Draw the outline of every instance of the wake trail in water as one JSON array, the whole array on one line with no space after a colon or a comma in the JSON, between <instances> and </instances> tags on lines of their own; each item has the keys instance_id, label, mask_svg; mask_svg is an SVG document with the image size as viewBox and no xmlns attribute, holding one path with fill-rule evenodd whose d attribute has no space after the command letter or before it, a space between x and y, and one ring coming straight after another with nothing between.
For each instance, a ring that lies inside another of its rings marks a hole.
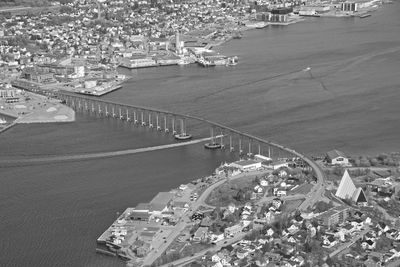
<instances>
[{"instance_id":1,"label":"wake trail in water","mask_svg":"<svg viewBox=\"0 0 400 267\"><path fill-rule=\"evenodd\" d=\"M83 160L87 160L100 158L121 156L126 155L148 152L152 151L172 148L189 145L195 144L207 141L212 138L208 137L206 138L198 139L190 141L156 146L150 147L133 149L114 151L108 152L104 152L85 154L66 155L54 156L41 157L29 158L25 158L4 160L0 160L0 166L8 165L21 164L25 164L46 163L68 161Z\"/></svg>"},{"instance_id":2,"label":"wake trail in water","mask_svg":"<svg viewBox=\"0 0 400 267\"><path fill-rule=\"evenodd\" d=\"M260 79L251 81L244 83L238 84L231 86L226 87L209 94L195 98L194 101L196 102L205 98L207 98L229 90L245 86L250 85L251 85L264 81L272 80L278 78L289 75L297 73L303 71L301 70L295 70L297 71L293 71L279 74L272 76L267 77Z\"/></svg>"},{"instance_id":3,"label":"wake trail in water","mask_svg":"<svg viewBox=\"0 0 400 267\"><path fill-rule=\"evenodd\" d=\"M322 80L315 77L313 75L311 71L312 70L307 71L309 72L310 78L318 82L324 90L329 92L329 91Z\"/></svg>"}]
</instances>

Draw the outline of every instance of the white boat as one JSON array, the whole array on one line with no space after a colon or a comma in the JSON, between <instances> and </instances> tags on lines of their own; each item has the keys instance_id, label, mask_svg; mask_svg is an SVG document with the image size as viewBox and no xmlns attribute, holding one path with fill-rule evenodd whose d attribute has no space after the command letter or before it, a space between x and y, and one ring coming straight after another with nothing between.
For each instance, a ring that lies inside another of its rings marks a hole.
<instances>
[{"instance_id":1,"label":"white boat","mask_svg":"<svg viewBox=\"0 0 400 267\"><path fill-rule=\"evenodd\" d=\"M0 124L6 124L7 122L7 121L0 118Z\"/></svg>"},{"instance_id":2,"label":"white boat","mask_svg":"<svg viewBox=\"0 0 400 267\"><path fill-rule=\"evenodd\" d=\"M234 66L238 64L238 58L239 57L236 56L228 58L228 62L227 62L226 66Z\"/></svg>"},{"instance_id":3,"label":"white boat","mask_svg":"<svg viewBox=\"0 0 400 267\"><path fill-rule=\"evenodd\" d=\"M185 58L180 59L177 63L179 65L186 65L191 64L190 60Z\"/></svg>"}]
</instances>

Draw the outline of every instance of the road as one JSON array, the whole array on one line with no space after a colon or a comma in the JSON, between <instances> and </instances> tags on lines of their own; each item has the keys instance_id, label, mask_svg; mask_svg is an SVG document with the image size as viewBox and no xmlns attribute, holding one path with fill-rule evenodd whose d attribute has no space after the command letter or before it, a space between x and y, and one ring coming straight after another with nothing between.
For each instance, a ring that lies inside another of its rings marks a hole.
<instances>
[{"instance_id":1,"label":"road","mask_svg":"<svg viewBox=\"0 0 400 267\"><path fill-rule=\"evenodd\" d=\"M365 234L369 232L370 228L368 227L366 227L366 229L362 231L355 236L348 242L338 247L336 250L329 254L330 259L342 251L348 248L353 245L356 241L362 238Z\"/></svg>"},{"instance_id":2,"label":"road","mask_svg":"<svg viewBox=\"0 0 400 267\"><path fill-rule=\"evenodd\" d=\"M325 174L322 169L317 163L310 159L304 156L299 156L302 154L298 154L298 156L308 163L310 167L314 170L314 173L317 178L317 182L316 184L311 191L307 196L304 202L300 205L298 209L303 211L308 210L306 209L315 205L315 203L324 198L325 186L327 185L326 178Z\"/></svg>"},{"instance_id":3,"label":"road","mask_svg":"<svg viewBox=\"0 0 400 267\"><path fill-rule=\"evenodd\" d=\"M162 244L157 250L152 250L146 257L143 262L143 265L151 265L156 259L162 255L162 254L168 247L181 233L183 229L191 223L190 218L191 214L196 210L203 204L205 200L212 191L213 190L227 181L223 179L211 185L198 197L197 201L193 203L190 209L186 214L182 216L182 218L174 228L171 234L166 238L166 242Z\"/></svg>"},{"instance_id":4,"label":"road","mask_svg":"<svg viewBox=\"0 0 400 267\"><path fill-rule=\"evenodd\" d=\"M326 184L325 175L319 165L310 159L296 152L291 153L297 153L297 155L309 164L314 170L317 178L317 182L313 189L311 193L308 194L305 200L299 207L300 210L304 210L308 208L313 206L323 195L325 189L324 187ZM160 246L157 251L153 250L150 252L144 260L143 265L151 265L156 258L160 257L163 253L173 241L190 222L189 218L190 214L183 215L184 221L181 220L175 227L174 230L168 238L167 236L166 242ZM191 208L191 211L194 211L204 204L206 199L211 192L216 188L226 182L226 179L222 179L208 187L199 197L195 203L194 202ZM253 172L249 173L245 173L231 178L231 180L241 178L248 175L256 175L264 172ZM289 200L300 199L306 197L303 195L294 195L283 198ZM266 201L271 198L273 199L275 197L264 198L265 202ZM196 258L200 256L199 255L192 257ZM230 239L229 243L233 243ZM224 244L225 246L228 244Z\"/></svg>"},{"instance_id":5,"label":"road","mask_svg":"<svg viewBox=\"0 0 400 267\"><path fill-rule=\"evenodd\" d=\"M209 248L196 253L194 255L179 259L175 261L159 266L162 267L167 267L172 265L175 266L182 266L194 261L200 257L204 256L207 252L216 252L220 250L223 247L230 245L243 239L247 233L240 233L239 235L233 238L229 239L225 239L218 244L213 246ZM226 243L224 242L227 241Z\"/></svg>"},{"instance_id":6,"label":"road","mask_svg":"<svg viewBox=\"0 0 400 267\"><path fill-rule=\"evenodd\" d=\"M184 228L190 224L191 224L191 220L189 219L193 212L197 210L201 206L212 207L209 205L205 204L205 201L211 192L215 189L220 186L228 180L222 179L206 188L205 190L191 206L190 210L182 216L182 218L174 228L171 234L166 238L166 242L162 244L157 250L152 250L146 257L143 262L143 265L151 265L156 259L162 255L162 254L168 247L181 233ZM254 172L244 173L231 178L231 180L241 178L248 176L259 175L268 171L256 171Z\"/></svg>"},{"instance_id":7,"label":"road","mask_svg":"<svg viewBox=\"0 0 400 267\"><path fill-rule=\"evenodd\" d=\"M0 160L0 165L26 164L40 163L57 162L62 161L85 160L101 158L127 155L147 152L178 147L200 143L211 140L208 136L207 138L198 139L185 142L181 142L170 144L156 146L143 148L123 150L107 152L92 153L84 154L67 155L53 156L42 157L28 158L10 159Z\"/></svg>"}]
</instances>

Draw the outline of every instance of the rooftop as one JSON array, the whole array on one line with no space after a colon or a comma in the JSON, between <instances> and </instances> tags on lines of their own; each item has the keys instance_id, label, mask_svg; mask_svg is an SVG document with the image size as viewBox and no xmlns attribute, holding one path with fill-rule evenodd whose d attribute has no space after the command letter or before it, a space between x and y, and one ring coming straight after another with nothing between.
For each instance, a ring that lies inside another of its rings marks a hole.
<instances>
[{"instance_id":1,"label":"rooftop","mask_svg":"<svg viewBox=\"0 0 400 267\"><path fill-rule=\"evenodd\" d=\"M334 159L338 157L346 157L346 155L342 152L338 150L335 149L327 152L327 157L330 159Z\"/></svg>"}]
</instances>

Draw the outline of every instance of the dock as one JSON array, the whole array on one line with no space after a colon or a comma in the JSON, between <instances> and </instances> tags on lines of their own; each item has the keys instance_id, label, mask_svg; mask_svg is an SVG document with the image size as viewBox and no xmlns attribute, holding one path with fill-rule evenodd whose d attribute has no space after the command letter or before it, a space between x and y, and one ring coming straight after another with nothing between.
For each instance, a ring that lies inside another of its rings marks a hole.
<instances>
[{"instance_id":1,"label":"dock","mask_svg":"<svg viewBox=\"0 0 400 267\"><path fill-rule=\"evenodd\" d=\"M99 97L114 91L122 88L122 86L120 83L119 85L113 86L112 87L100 90L98 89L100 88L96 87L92 89L88 89L76 90L75 92L79 94L94 96L95 96Z\"/></svg>"}]
</instances>

